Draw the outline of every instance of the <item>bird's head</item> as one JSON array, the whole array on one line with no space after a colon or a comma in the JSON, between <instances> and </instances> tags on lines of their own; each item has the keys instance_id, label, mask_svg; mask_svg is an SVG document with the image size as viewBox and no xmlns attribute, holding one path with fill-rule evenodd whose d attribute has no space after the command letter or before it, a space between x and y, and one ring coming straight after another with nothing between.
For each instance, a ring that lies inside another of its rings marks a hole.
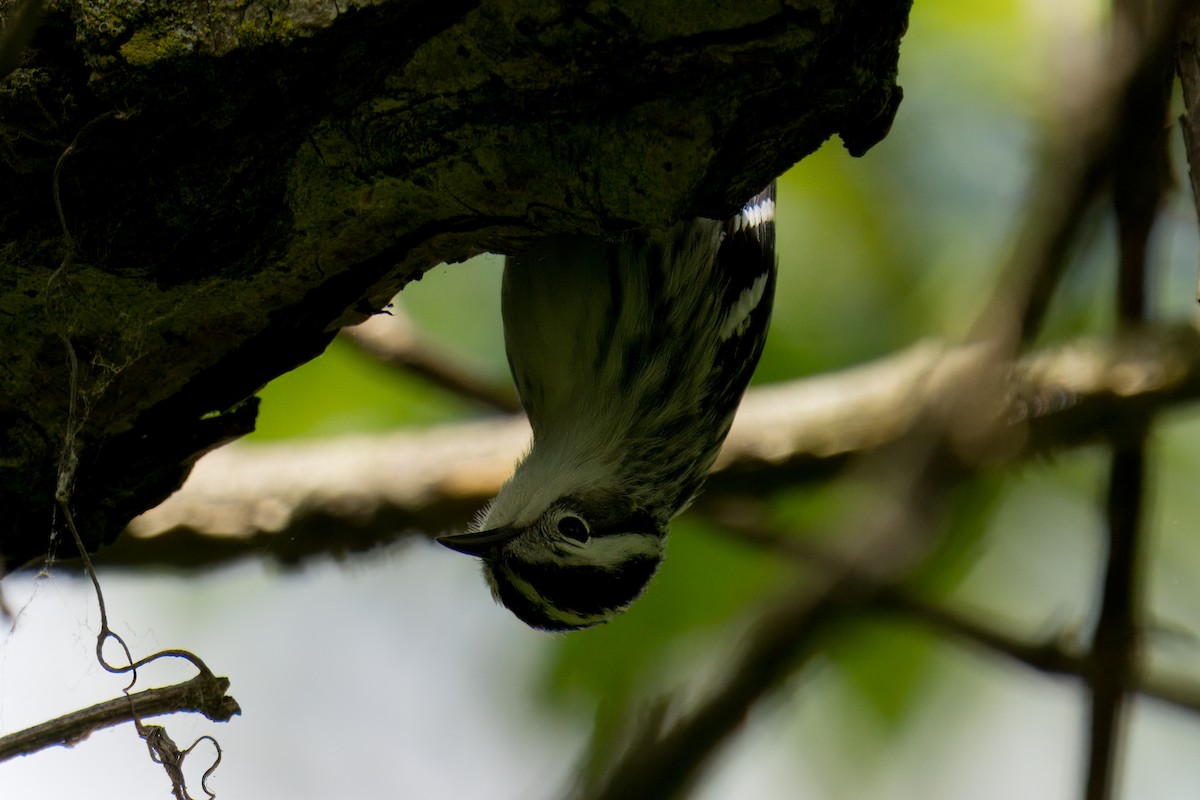
<instances>
[{"instance_id":1,"label":"bird's head","mask_svg":"<svg viewBox=\"0 0 1200 800\"><path fill-rule=\"evenodd\" d=\"M625 611L643 592L663 559L667 521L609 495L585 499L566 497L555 500L539 513L498 519L497 511L503 504L496 502L483 518L483 530L440 537L438 541L451 549L482 558L485 578L495 598L531 627L556 632L600 625Z\"/></svg>"}]
</instances>

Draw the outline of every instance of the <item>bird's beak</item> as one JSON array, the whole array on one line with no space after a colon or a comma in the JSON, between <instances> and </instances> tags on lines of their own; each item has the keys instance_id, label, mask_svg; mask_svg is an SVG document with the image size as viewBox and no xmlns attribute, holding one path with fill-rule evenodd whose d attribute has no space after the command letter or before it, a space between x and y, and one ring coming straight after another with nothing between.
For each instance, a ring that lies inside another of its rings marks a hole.
<instances>
[{"instance_id":1,"label":"bird's beak","mask_svg":"<svg viewBox=\"0 0 1200 800\"><path fill-rule=\"evenodd\" d=\"M449 535L437 537L436 541L453 550L469 555L483 557L491 555L506 543L518 537L523 531L518 528L499 528L490 530Z\"/></svg>"}]
</instances>

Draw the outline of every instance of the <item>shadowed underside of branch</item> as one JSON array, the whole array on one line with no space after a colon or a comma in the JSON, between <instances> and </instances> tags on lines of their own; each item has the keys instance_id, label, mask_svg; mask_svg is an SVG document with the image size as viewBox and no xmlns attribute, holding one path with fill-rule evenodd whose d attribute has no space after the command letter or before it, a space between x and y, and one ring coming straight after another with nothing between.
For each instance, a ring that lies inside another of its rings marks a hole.
<instances>
[{"instance_id":1,"label":"shadowed underside of branch","mask_svg":"<svg viewBox=\"0 0 1200 800\"><path fill-rule=\"evenodd\" d=\"M340 326L363 319L426 269L487 250L508 251L544 231L607 234L693 215L721 215L835 133L856 154L884 136L901 95L895 83L898 45L906 23L908 0L714 3L641 2L404 2L61 2L52 3L16 70L0 86L0 275L0 557L14 564L46 552L56 489L69 490L88 547L113 538L128 520L175 490L199 454L251 428L255 407L245 402L263 383L319 353Z\"/></svg>"}]
</instances>

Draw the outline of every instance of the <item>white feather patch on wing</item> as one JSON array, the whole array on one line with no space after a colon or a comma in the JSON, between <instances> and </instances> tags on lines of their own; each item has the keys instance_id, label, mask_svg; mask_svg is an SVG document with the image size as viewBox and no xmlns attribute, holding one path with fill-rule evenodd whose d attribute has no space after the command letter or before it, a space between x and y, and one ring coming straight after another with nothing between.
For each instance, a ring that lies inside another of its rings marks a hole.
<instances>
[{"instance_id":1,"label":"white feather patch on wing","mask_svg":"<svg viewBox=\"0 0 1200 800\"><path fill-rule=\"evenodd\" d=\"M721 326L719 337L720 341L725 341L736 335L744 334L750 322L750 316L762 300L769 275L764 273L756 279L751 286L744 290L730 309L725 313Z\"/></svg>"},{"instance_id":2,"label":"white feather patch on wing","mask_svg":"<svg viewBox=\"0 0 1200 800\"><path fill-rule=\"evenodd\" d=\"M744 207L740 213L733 219L733 228L736 232L746 228L754 228L767 222L773 221L775 214L775 205L773 199L767 198L757 204Z\"/></svg>"}]
</instances>

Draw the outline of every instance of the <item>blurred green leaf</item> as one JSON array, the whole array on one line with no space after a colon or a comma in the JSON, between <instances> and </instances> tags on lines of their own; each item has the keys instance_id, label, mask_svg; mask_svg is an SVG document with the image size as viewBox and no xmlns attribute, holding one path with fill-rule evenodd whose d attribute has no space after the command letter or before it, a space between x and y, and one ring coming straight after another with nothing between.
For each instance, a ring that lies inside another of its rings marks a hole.
<instances>
[{"instance_id":1,"label":"blurred green leaf","mask_svg":"<svg viewBox=\"0 0 1200 800\"><path fill-rule=\"evenodd\" d=\"M1006 482L1004 476L992 473L985 473L955 488L950 497L945 533L941 537L936 548L907 583L907 588L928 597L944 597L962 584L985 551L987 534L1005 493Z\"/></svg>"},{"instance_id":2,"label":"blurred green leaf","mask_svg":"<svg viewBox=\"0 0 1200 800\"><path fill-rule=\"evenodd\" d=\"M450 350L468 366L497 381L509 381L509 373L505 357L500 306L500 289L504 257L492 254L485 254L458 264L443 264L429 271L419 281L408 284L394 301L422 331L439 345Z\"/></svg>"},{"instance_id":3,"label":"blurred green leaf","mask_svg":"<svg viewBox=\"0 0 1200 800\"><path fill-rule=\"evenodd\" d=\"M415 377L386 366L364 355L343 340L335 339L325 353L302 367L275 379L259 393L262 403L256 432L247 439L257 441L297 437L330 436L347 433L390 429L400 426L419 426L452 420L476 411L475 407Z\"/></svg>"},{"instance_id":4,"label":"blurred green leaf","mask_svg":"<svg viewBox=\"0 0 1200 800\"><path fill-rule=\"evenodd\" d=\"M866 706L874 711L878 720L893 732L900 729L921 697L922 691L932 678L934 643L930 637L905 626L898 626L893 619L878 620L859 618L842 627L826 649L829 663Z\"/></svg>"}]
</instances>

